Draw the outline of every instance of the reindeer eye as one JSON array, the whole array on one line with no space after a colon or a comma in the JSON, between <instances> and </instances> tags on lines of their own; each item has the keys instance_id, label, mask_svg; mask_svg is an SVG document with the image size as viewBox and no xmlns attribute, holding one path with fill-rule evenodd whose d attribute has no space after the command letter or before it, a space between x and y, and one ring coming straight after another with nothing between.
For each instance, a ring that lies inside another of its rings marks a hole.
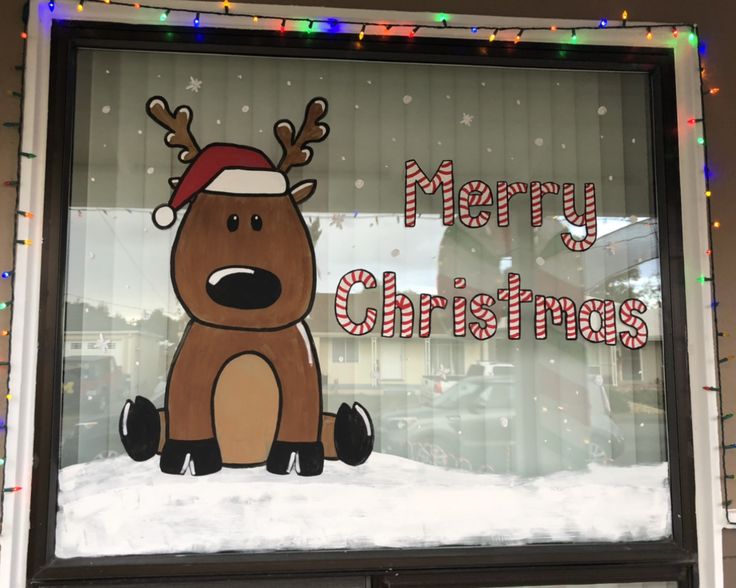
<instances>
[{"instance_id":1,"label":"reindeer eye","mask_svg":"<svg viewBox=\"0 0 736 588\"><path fill-rule=\"evenodd\" d=\"M262 218L258 215L253 215L251 218L251 226L254 230L259 231L261 230L263 223Z\"/></svg>"},{"instance_id":2,"label":"reindeer eye","mask_svg":"<svg viewBox=\"0 0 736 588\"><path fill-rule=\"evenodd\" d=\"M233 214L228 217L227 222L227 227L230 232L233 232L237 230L239 226L239 219L238 215L234 214Z\"/></svg>"}]
</instances>

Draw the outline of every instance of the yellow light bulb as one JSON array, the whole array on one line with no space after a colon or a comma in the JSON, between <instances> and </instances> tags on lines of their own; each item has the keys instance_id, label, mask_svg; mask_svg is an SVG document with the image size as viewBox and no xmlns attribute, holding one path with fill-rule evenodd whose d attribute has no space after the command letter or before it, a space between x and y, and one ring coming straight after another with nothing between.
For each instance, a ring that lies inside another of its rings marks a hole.
<instances>
[{"instance_id":1,"label":"yellow light bulb","mask_svg":"<svg viewBox=\"0 0 736 588\"><path fill-rule=\"evenodd\" d=\"M706 190L705 195L707 197L711 197L712 193L710 190Z\"/></svg>"},{"instance_id":2,"label":"yellow light bulb","mask_svg":"<svg viewBox=\"0 0 736 588\"><path fill-rule=\"evenodd\" d=\"M252 18L253 22L256 23L258 22L259 18L257 15L254 15Z\"/></svg>"}]
</instances>

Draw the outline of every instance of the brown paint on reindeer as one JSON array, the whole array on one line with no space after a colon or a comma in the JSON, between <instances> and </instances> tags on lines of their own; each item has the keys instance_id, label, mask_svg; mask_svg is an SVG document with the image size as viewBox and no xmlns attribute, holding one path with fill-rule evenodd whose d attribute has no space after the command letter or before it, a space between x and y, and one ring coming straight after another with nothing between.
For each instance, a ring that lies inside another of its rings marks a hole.
<instances>
[{"instance_id":1,"label":"brown paint on reindeer","mask_svg":"<svg viewBox=\"0 0 736 588\"><path fill-rule=\"evenodd\" d=\"M304 121L297 133L289 120L278 121L273 129L284 151L277 167L262 152L252 147L216 143L200 149L191 132L192 111L184 105L171 112L164 98L154 97L146 104L149 115L168 131L166 145L182 149L178 158L189 166L181 178L172 182L176 189L169 202L154 209L153 221L161 229L174 225L177 210L189 204L172 247L171 274L175 293L191 319L170 368L164 408L159 410L143 397L125 403L120 420L120 436L130 457L140 461L161 453L160 468L167 473L205 475L226 466L267 465L269 472L285 474L294 469L303 476L322 473L324 459L339 459L354 466L364 462L373 448L373 428L366 410L358 404L341 406L336 415L323 412L320 368L315 346L305 319L312 306L316 289L314 249L298 205L314 194L317 183L311 179L290 187L286 173L294 166L307 165L314 155L308 143L324 141L330 130L322 121L327 111L327 101L317 97L307 104Z\"/></svg>"}]
</instances>

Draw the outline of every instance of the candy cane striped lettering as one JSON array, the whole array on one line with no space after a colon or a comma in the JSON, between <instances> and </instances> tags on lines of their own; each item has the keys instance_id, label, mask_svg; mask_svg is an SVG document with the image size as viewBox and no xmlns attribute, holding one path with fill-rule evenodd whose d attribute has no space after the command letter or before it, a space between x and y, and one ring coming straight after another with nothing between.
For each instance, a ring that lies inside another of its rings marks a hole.
<instances>
[{"instance_id":1,"label":"candy cane striped lettering","mask_svg":"<svg viewBox=\"0 0 736 588\"><path fill-rule=\"evenodd\" d=\"M443 207L443 223L449 226L454 224L454 203L453 162L449 160L443 160L430 181L415 160L407 160L405 164L405 226L412 227L416 225L416 183L426 193L434 193L442 185Z\"/></svg>"},{"instance_id":2,"label":"candy cane striped lettering","mask_svg":"<svg viewBox=\"0 0 736 588\"><path fill-rule=\"evenodd\" d=\"M584 215L578 214L575 204L574 191L574 184L563 184L563 210L565 218L572 224L579 227L585 227L586 231L585 237L579 241L573 238L571 233L565 233L561 234L562 241L569 250L579 252L589 249L595 242L597 238L597 226L595 185L592 183L585 183L585 192Z\"/></svg>"},{"instance_id":3,"label":"candy cane striped lettering","mask_svg":"<svg viewBox=\"0 0 736 588\"><path fill-rule=\"evenodd\" d=\"M527 184L522 182L517 182L509 184L503 181L497 183L497 195L498 209L497 213L498 217L497 221L499 227L507 227L509 224L509 202L512 197L519 193L527 192Z\"/></svg>"},{"instance_id":4,"label":"candy cane striped lettering","mask_svg":"<svg viewBox=\"0 0 736 588\"><path fill-rule=\"evenodd\" d=\"M447 305L447 298L423 293L420 296L420 317L419 321L420 325L419 330L419 336L422 338L428 338L431 333L431 314L433 309L437 308L444 309Z\"/></svg>"},{"instance_id":5,"label":"candy cane striped lettering","mask_svg":"<svg viewBox=\"0 0 736 588\"><path fill-rule=\"evenodd\" d=\"M414 311L412 302L407 296L396 292L396 274L393 272L384 272L383 277L384 286L383 291L384 298L383 311L382 336L389 338L394 336L395 326L395 312L398 307L400 317L400 337L407 338L411 337L413 332L413 325Z\"/></svg>"},{"instance_id":6,"label":"candy cane striped lettering","mask_svg":"<svg viewBox=\"0 0 736 588\"><path fill-rule=\"evenodd\" d=\"M377 318L377 310L373 308L368 308L362 322L358 323L351 320L348 314L347 305L347 301L350 291L354 284L359 283L363 284L365 288L370 289L375 288L377 284L374 275L363 269L357 269L345 274L338 283L335 299L335 315L338 323L345 331L351 335L358 336L371 332L375 325Z\"/></svg>"},{"instance_id":7,"label":"candy cane striped lettering","mask_svg":"<svg viewBox=\"0 0 736 588\"><path fill-rule=\"evenodd\" d=\"M471 213L470 207L474 206L493 205L493 196L490 187L485 183L481 181L471 181L463 185L460 190L458 196L458 201L459 219L466 227L475 228L484 226L490 218L491 213L485 210L479 211L476 216Z\"/></svg>"},{"instance_id":8,"label":"candy cane striped lettering","mask_svg":"<svg viewBox=\"0 0 736 588\"><path fill-rule=\"evenodd\" d=\"M497 294L499 300L508 301L508 338L514 340L520 339L521 332L520 325L520 317L521 303L525 303L532 302L533 291L526 289L521 289L520 274L508 273L508 289L498 289Z\"/></svg>"},{"instance_id":9,"label":"candy cane striped lettering","mask_svg":"<svg viewBox=\"0 0 736 588\"><path fill-rule=\"evenodd\" d=\"M552 182L546 182L544 183L536 181L530 182L531 210L531 226L538 227L542 226L543 211L542 204L543 197L546 195L559 193L559 184Z\"/></svg>"},{"instance_id":10,"label":"candy cane striped lettering","mask_svg":"<svg viewBox=\"0 0 736 588\"><path fill-rule=\"evenodd\" d=\"M552 323L560 326L563 322L563 311L565 314L564 319L566 334L566 339L574 341L577 337L577 321L575 304L570 298L564 297L557 298L552 296L537 295L535 298L535 335L536 339L547 339L547 311L551 312Z\"/></svg>"},{"instance_id":11,"label":"candy cane striped lettering","mask_svg":"<svg viewBox=\"0 0 736 588\"><path fill-rule=\"evenodd\" d=\"M616 337L615 314L615 307L613 301L605 301L597 299L588 299L581 305L579 315L579 322L580 332L585 340L595 343L605 342L610 345L615 345ZM593 312L597 313L600 318L600 325L598 329L594 330L591 323L591 316Z\"/></svg>"},{"instance_id":12,"label":"candy cane striped lettering","mask_svg":"<svg viewBox=\"0 0 736 588\"><path fill-rule=\"evenodd\" d=\"M462 337L466 336L467 299L464 297L457 296L453 298L453 334L457 337Z\"/></svg>"},{"instance_id":13,"label":"candy cane striped lettering","mask_svg":"<svg viewBox=\"0 0 736 588\"><path fill-rule=\"evenodd\" d=\"M648 338L648 329L647 325L643 319L632 313L635 312L642 314L646 312L647 308L646 304L642 301L637 299L628 299L621 304L619 311L619 315L622 322L628 327L634 328L634 334L627 332L620 333L620 339L623 345L628 348L634 350L640 349L646 345Z\"/></svg>"},{"instance_id":14,"label":"candy cane striped lettering","mask_svg":"<svg viewBox=\"0 0 736 588\"><path fill-rule=\"evenodd\" d=\"M604 314L603 319L605 323L604 333L605 331L605 343L611 346L615 346L617 341L616 318L616 314L615 303L611 300L604 300Z\"/></svg>"},{"instance_id":15,"label":"candy cane striped lettering","mask_svg":"<svg viewBox=\"0 0 736 588\"><path fill-rule=\"evenodd\" d=\"M472 335L478 340L485 340L491 337L496 333L497 327L497 321L496 316L490 308L496 301L489 294L478 294L471 299L470 304L470 310L474 317L485 323L485 326L478 322L472 322L469 326Z\"/></svg>"}]
</instances>

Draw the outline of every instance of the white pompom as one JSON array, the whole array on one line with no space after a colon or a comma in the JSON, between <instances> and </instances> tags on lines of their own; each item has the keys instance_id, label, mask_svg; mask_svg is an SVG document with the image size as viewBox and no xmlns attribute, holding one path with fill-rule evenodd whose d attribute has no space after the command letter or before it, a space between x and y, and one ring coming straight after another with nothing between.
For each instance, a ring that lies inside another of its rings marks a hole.
<instances>
[{"instance_id":1,"label":"white pompom","mask_svg":"<svg viewBox=\"0 0 736 588\"><path fill-rule=\"evenodd\" d=\"M173 208L172 208L167 204L162 204L155 208L152 216L154 224L161 229L165 229L170 227L176 222L176 214Z\"/></svg>"}]
</instances>

